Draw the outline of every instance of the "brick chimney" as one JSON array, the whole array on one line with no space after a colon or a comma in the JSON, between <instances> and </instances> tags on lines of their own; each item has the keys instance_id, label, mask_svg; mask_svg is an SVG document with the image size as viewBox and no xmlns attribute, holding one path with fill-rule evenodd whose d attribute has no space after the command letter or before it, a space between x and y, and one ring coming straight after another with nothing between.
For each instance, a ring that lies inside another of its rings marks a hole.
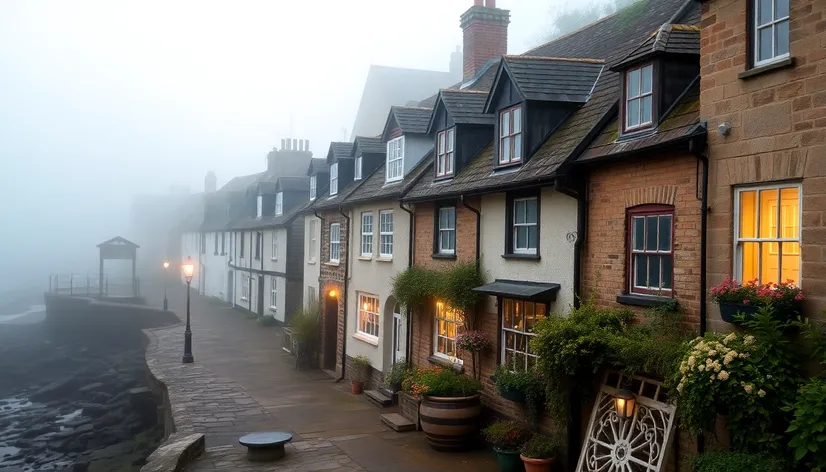
<instances>
[{"instance_id":1,"label":"brick chimney","mask_svg":"<svg viewBox=\"0 0 826 472\"><path fill-rule=\"evenodd\" d=\"M494 0L482 0L475 0L475 4L461 16L461 26L463 30L463 81L472 78L490 59L507 54L507 45L508 25L510 21L510 11L496 8Z\"/></svg>"},{"instance_id":2,"label":"brick chimney","mask_svg":"<svg viewBox=\"0 0 826 472\"><path fill-rule=\"evenodd\" d=\"M306 176L306 172L312 157L309 140L286 138L281 140L281 149L274 148L267 156L267 172L273 176L294 176L299 177Z\"/></svg>"},{"instance_id":3,"label":"brick chimney","mask_svg":"<svg viewBox=\"0 0 826 472\"><path fill-rule=\"evenodd\" d=\"M204 191L207 193L214 193L217 189L217 179L215 173L212 171L208 171L205 177L205 182Z\"/></svg>"}]
</instances>

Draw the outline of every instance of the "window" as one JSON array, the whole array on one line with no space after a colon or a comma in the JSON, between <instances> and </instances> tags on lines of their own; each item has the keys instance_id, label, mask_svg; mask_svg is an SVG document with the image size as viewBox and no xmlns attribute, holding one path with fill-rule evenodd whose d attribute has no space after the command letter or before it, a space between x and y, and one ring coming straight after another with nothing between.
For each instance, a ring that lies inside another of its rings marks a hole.
<instances>
[{"instance_id":1,"label":"window","mask_svg":"<svg viewBox=\"0 0 826 472\"><path fill-rule=\"evenodd\" d=\"M499 164L510 164L522 161L522 128L521 107L517 106L500 112L499 132L500 136L499 141Z\"/></svg>"},{"instance_id":2,"label":"window","mask_svg":"<svg viewBox=\"0 0 826 472\"><path fill-rule=\"evenodd\" d=\"M216 233L213 233L214 243L214 255L218 255L219 253L219 239L217 231Z\"/></svg>"},{"instance_id":3,"label":"window","mask_svg":"<svg viewBox=\"0 0 826 472\"><path fill-rule=\"evenodd\" d=\"M453 175L454 163L455 131L455 127L448 130L442 131L438 134L438 140L437 144L438 148L437 156L436 177L443 177Z\"/></svg>"},{"instance_id":4,"label":"window","mask_svg":"<svg viewBox=\"0 0 826 472\"><path fill-rule=\"evenodd\" d=\"M206 233L200 233L200 253L205 255L206 251Z\"/></svg>"},{"instance_id":5,"label":"window","mask_svg":"<svg viewBox=\"0 0 826 472\"><path fill-rule=\"evenodd\" d=\"M361 252L362 256L372 256L373 250L373 212L365 212L361 214Z\"/></svg>"},{"instance_id":6,"label":"window","mask_svg":"<svg viewBox=\"0 0 826 472\"><path fill-rule=\"evenodd\" d=\"M645 127L651 125L653 113L653 66L650 64L639 68L630 70L626 73L625 122L625 129L628 130Z\"/></svg>"},{"instance_id":7,"label":"window","mask_svg":"<svg viewBox=\"0 0 826 472\"><path fill-rule=\"evenodd\" d=\"M340 260L340 223L334 223L330 225L330 236L329 251L330 249L329 260L331 262L338 263Z\"/></svg>"},{"instance_id":8,"label":"window","mask_svg":"<svg viewBox=\"0 0 826 472\"><path fill-rule=\"evenodd\" d=\"M758 66L789 57L789 45L790 41L789 26L789 0L752 0L754 24L752 44L754 49L753 65Z\"/></svg>"},{"instance_id":9,"label":"window","mask_svg":"<svg viewBox=\"0 0 826 472\"><path fill-rule=\"evenodd\" d=\"M276 194L275 211L275 215L278 216L283 214L283 192L279 192Z\"/></svg>"},{"instance_id":10,"label":"window","mask_svg":"<svg viewBox=\"0 0 826 472\"><path fill-rule=\"evenodd\" d=\"M256 260L260 260L261 258L262 240L262 233L260 232L256 232L255 253L255 258Z\"/></svg>"},{"instance_id":11,"label":"window","mask_svg":"<svg viewBox=\"0 0 826 472\"><path fill-rule=\"evenodd\" d=\"M387 145L386 164L386 181L389 182L401 180L403 178L404 170L404 147L405 139L403 135L401 137L388 141Z\"/></svg>"},{"instance_id":12,"label":"window","mask_svg":"<svg viewBox=\"0 0 826 472\"><path fill-rule=\"evenodd\" d=\"M310 220L309 225L309 237L308 260L310 262L315 262L318 249L317 242L317 232L318 220Z\"/></svg>"},{"instance_id":13,"label":"window","mask_svg":"<svg viewBox=\"0 0 826 472\"><path fill-rule=\"evenodd\" d=\"M226 234L227 233L223 232L221 234L221 255L225 255L226 253Z\"/></svg>"},{"instance_id":14,"label":"window","mask_svg":"<svg viewBox=\"0 0 826 472\"><path fill-rule=\"evenodd\" d=\"M316 199L317 195L317 179L315 175L312 175L310 179L310 200L312 201Z\"/></svg>"},{"instance_id":15,"label":"window","mask_svg":"<svg viewBox=\"0 0 826 472\"><path fill-rule=\"evenodd\" d=\"M338 162L332 164L330 168L330 195L332 196L337 195L338 189Z\"/></svg>"},{"instance_id":16,"label":"window","mask_svg":"<svg viewBox=\"0 0 826 472\"><path fill-rule=\"evenodd\" d=\"M658 205L649 205L634 208L629 211L629 257L630 265L629 269L630 289L631 293L656 294L664 292L669 296L673 287L673 207Z\"/></svg>"},{"instance_id":17,"label":"window","mask_svg":"<svg viewBox=\"0 0 826 472\"><path fill-rule=\"evenodd\" d=\"M240 258L243 259L245 255L245 235L242 231L241 233L237 233L239 234L241 243L240 244Z\"/></svg>"},{"instance_id":18,"label":"window","mask_svg":"<svg viewBox=\"0 0 826 472\"><path fill-rule=\"evenodd\" d=\"M257 198L257 208L256 217L260 219L263 215L263 198L260 194Z\"/></svg>"},{"instance_id":19,"label":"window","mask_svg":"<svg viewBox=\"0 0 826 472\"><path fill-rule=\"evenodd\" d=\"M271 311L277 311L277 277L271 277L271 288L270 307L269 307Z\"/></svg>"},{"instance_id":20,"label":"window","mask_svg":"<svg viewBox=\"0 0 826 472\"><path fill-rule=\"evenodd\" d=\"M545 304L504 298L502 302L502 349L501 360L502 364L515 371L524 371L532 368L536 363L538 355L534 353L530 346L530 342L534 335L533 330L536 323L545 318L547 313L547 308Z\"/></svg>"},{"instance_id":21,"label":"window","mask_svg":"<svg viewBox=\"0 0 826 472\"><path fill-rule=\"evenodd\" d=\"M512 247L513 253L530 254L536 254L538 245L538 199L535 197L531 198L521 198L513 200L513 226Z\"/></svg>"},{"instance_id":22,"label":"window","mask_svg":"<svg viewBox=\"0 0 826 472\"><path fill-rule=\"evenodd\" d=\"M435 332L434 341L434 355L448 358L454 362L461 363L462 361L456 357L458 354L456 346L456 341L457 333L462 324L457 311L443 302L437 300L434 328Z\"/></svg>"},{"instance_id":23,"label":"window","mask_svg":"<svg viewBox=\"0 0 826 472\"><path fill-rule=\"evenodd\" d=\"M271 248L272 252L271 255L271 259L273 260L277 260L278 258L278 243L277 232L273 231L272 235Z\"/></svg>"},{"instance_id":24,"label":"window","mask_svg":"<svg viewBox=\"0 0 826 472\"><path fill-rule=\"evenodd\" d=\"M376 340L378 339L379 333L379 323L380 319L379 310L379 299L375 296L364 294L359 294L359 309L358 332Z\"/></svg>"},{"instance_id":25,"label":"window","mask_svg":"<svg viewBox=\"0 0 826 472\"><path fill-rule=\"evenodd\" d=\"M354 171L354 180L361 180L362 178L362 157L360 156L355 158Z\"/></svg>"},{"instance_id":26,"label":"window","mask_svg":"<svg viewBox=\"0 0 826 472\"><path fill-rule=\"evenodd\" d=\"M242 275L242 279L241 300L245 301L249 299L250 293L250 275Z\"/></svg>"},{"instance_id":27,"label":"window","mask_svg":"<svg viewBox=\"0 0 826 472\"><path fill-rule=\"evenodd\" d=\"M393 244L394 240L393 227L393 211L380 211L380 257L388 258L392 258L393 254Z\"/></svg>"},{"instance_id":28,"label":"window","mask_svg":"<svg viewBox=\"0 0 826 472\"><path fill-rule=\"evenodd\" d=\"M456 242L456 211L455 207L441 207L438 212L437 252L440 254L455 254Z\"/></svg>"},{"instance_id":29,"label":"window","mask_svg":"<svg viewBox=\"0 0 826 472\"><path fill-rule=\"evenodd\" d=\"M755 279L762 283L774 282L778 283L790 280L799 285L801 281L800 269L801 265L801 186L792 184L765 187L737 189L735 207L736 211L735 226L735 277L743 282Z\"/></svg>"}]
</instances>

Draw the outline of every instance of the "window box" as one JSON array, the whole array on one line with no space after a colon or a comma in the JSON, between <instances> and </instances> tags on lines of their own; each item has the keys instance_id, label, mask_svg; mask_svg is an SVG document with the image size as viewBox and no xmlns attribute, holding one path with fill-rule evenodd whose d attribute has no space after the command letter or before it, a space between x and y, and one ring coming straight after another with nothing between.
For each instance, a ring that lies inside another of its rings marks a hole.
<instances>
[{"instance_id":1,"label":"window box","mask_svg":"<svg viewBox=\"0 0 826 472\"><path fill-rule=\"evenodd\" d=\"M513 253L511 254L502 254L502 258L506 259L517 260L524 260L537 261L541 260L541 256L538 254L529 254Z\"/></svg>"},{"instance_id":2,"label":"window box","mask_svg":"<svg viewBox=\"0 0 826 472\"><path fill-rule=\"evenodd\" d=\"M450 369L456 372L460 373L464 373L464 365L462 364L453 362L449 359L441 356L432 355L426 360L431 364Z\"/></svg>"},{"instance_id":3,"label":"window box","mask_svg":"<svg viewBox=\"0 0 826 472\"><path fill-rule=\"evenodd\" d=\"M673 301L673 298L667 297L648 295L630 294L621 294L616 297L617 303L625 305L648 307L655 307Z\"/></svg>"},{"instance_id":4,"label":"window box","mask_svg":"<svg viewBox=\"0 0 826 472\"><path fill-rule=\"evenodd\" d=\"M749 321L754 319L754 315L759 311L760 305L750 305L728 302L720 302L719 307L722 320L730 324L741 325L742 323L737 316L739 314L745 314L744 321ZM800 317L802 310L802 303L796 303L794 308L789 311L785 311L780 313L776 312L774 318L781 320L795 320Z\"/></svg>"}]
</instances>

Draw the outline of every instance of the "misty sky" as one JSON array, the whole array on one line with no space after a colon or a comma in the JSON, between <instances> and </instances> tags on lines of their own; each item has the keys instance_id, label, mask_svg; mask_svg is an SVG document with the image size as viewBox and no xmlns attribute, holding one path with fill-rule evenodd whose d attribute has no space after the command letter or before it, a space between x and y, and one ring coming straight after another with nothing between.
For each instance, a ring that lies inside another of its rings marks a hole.
<instances>
[{"instance_id":1,"label":"misty sky","mask_svg":"<svg viewBox=\"0 0 826 472\"><path fill-rule=\"evenodd\" d=\"M6 277L26 266L44 275L54 265L81 258L95 268L95 244L128 228L130 197L136 193L166 193L174 183L201 191L205 172L215 170L220 186L233 176L263 171L265 154L284 137L309 139L315 156L323 156L330 141L342 139L352 126L369 64L440 70L447 70L450 54L462 40L459 18L473 0L223 1L1 0L0 7L0 217L2 221L0 256ZM537 44L548 32L552 8L566 3L561 0L499 0L497 6L511 10L509 53L519 53Z\"/></svg>"}]
</instances>

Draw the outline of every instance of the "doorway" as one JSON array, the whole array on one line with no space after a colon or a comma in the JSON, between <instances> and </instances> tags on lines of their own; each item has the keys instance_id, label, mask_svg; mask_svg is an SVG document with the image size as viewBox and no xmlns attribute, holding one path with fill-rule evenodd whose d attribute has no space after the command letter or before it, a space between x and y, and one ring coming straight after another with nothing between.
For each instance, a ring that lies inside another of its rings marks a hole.
<instances>
[{"instance_id":1,"label":"doorway","mask_svg":"<svg viewBox=\"0 0 826 472\"><path fill-rule=\"evenodd\" d=\"M323 369L334 370L336 366L337 337L338 329L338 299L336 291L332 290L325 294L324 313Z\"/></svg>"},{"instance_id":2,"label":"doorway","mask_svg":"<svg viewBox=\"0 0 826 472\"><path fill-rule=\"evenodd\" d=\"M257 311L258 316L264 316L264 278L263 274L258 276L257 291Z\"/></svg>"},{"instance_id":3,"label":"doorway","mask_svg":"<svg viewBox=\"0 0 826 472\"><path fill-rule=\"evenodd\" d=\"M407 353L407 326L402 312L402 308L400 304L396 303L393 310L393 363L406 359Z\"/></svg>"}]
</instances>

